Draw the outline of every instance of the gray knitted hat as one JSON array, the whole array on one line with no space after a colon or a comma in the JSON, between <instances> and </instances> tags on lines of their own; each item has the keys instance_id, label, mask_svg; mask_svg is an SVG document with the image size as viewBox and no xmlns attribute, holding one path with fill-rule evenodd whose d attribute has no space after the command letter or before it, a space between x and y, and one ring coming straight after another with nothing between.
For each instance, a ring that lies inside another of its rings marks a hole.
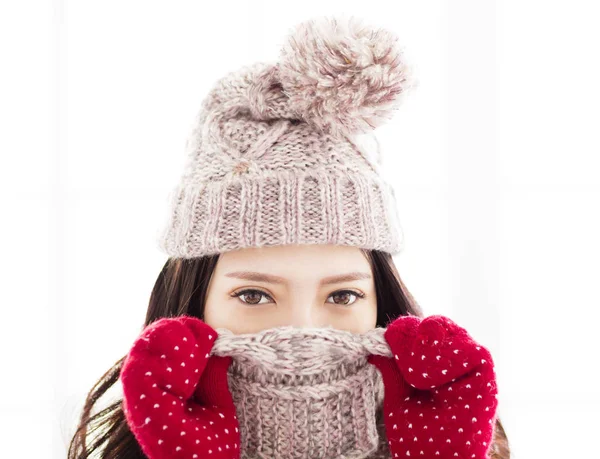
<instances>
[{"instance_id":1,"label":"gray knitted hat","mask_svg":"<svg viewBox=\"0 0 600 459\"><path fill-rule=\"evenodd\" d=\"M180 183L170 192L168 221L158 240L159 248L171 257L192 258L243 248L291 244L325 244L348 245L397 253L404 247L393 188L380 177L381 158L365 148L365 137L374 138L372 131L390 118L409 88L417 87L395 35L388 31L362 25L359 20L321 17L299 24L288 37L276 62L248 65L219 79L203 102L186 145L187 161Z\"/></svg>"},{"instance_id":2,"label":"gray knitted hat","mask_svg":"<svg viewBox=\"0 0 600 459\"><path fill-rule=\"evenodd\" d=\"M211 351L212 355L233 357L228 372L228 386L235 404L240 427L241 443L240 447L241 459L269 458L274 459L314 458L377 459L391 458L383 418L384 385L380 372L366 360L369 355L381 355L392 358L392 354L384 337L385 328L376 328L360 334L328 327L318 328L299 328L284 326L264 330L259 333L236 335L224 328L216 329L219 335Z\"/></svg>"}]
</instances>

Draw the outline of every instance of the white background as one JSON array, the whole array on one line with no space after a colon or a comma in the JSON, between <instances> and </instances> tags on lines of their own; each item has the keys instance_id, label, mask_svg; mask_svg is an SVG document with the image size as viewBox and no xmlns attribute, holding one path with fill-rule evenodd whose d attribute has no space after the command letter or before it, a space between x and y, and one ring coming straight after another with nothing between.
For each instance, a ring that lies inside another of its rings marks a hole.
<instances>
[{"instance_id":1,"label":"white background","mask_svg":"<svg viewBox=\"0 0 600 459\"><path fill-rule=\"evenodd\" d=\"M598 336L600 233L599 125L600 87L598 8L592 1L340 1L87 1L8 1L0 5L0 235L2 243L0 274L2 310L0 322L0 458L63 458L86 392L111 364L127 352L143 321L151 288L166 258L156 247L155 238L165 219L167 195L182 171L184 142L201 101L217 78L248 63L276 59L282 40L293 25L312 16L344 12L392 30L399 36L421 83L394 119L378 131L386 173L395 188L407 247L396 259L401 275L427 314L448 314L491 350L497 366L501 417L516 459L591 457L599 452Z\"/></svg>"}]
</instances>

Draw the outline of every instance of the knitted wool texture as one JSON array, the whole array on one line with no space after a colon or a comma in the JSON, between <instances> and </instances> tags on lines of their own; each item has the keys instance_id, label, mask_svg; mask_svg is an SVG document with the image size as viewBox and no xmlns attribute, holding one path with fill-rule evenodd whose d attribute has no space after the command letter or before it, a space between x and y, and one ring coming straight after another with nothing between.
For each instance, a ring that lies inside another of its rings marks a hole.
<instances>
[{"instance_id":1,"label":"knitted wool texture","mask_svg":"<svg viewBox=\"0 0 600 459\"><path fill-rule=\"evenodd\" d=\"M187 161L180 183L170 192L168 218L158 237L158 247L171 257L192 258L244 248L290 244L324 244L347 245L398 253L404 245L393 188L380 177L381 157L365 148L364 138L374 137L371 131L392 117L409 89L417 86L395 35L388 31L365 26L355 19L317 18L298 25L283 46L278 61L247 65L220 78L203 101L186 144Z\"/></svg>"},{"instance_id":2,"label":"knitted wool texture","mask_svg":"<svg viewBox=\"0 0 600 459\"><path fill-rule=\"evenodd\" d=\"M125 359L121 372L124 393L123 408L129 426L147 456L152 459L216 457L232 459L247 458L285 458L292 457L338 459L351 457L378 458L416 456L426 459L487 458L492 441L498 403L494 363L489 350L472 339L466 330L447 317L435 315L423 319L413 316L401 316L385 328L354 335L330 329L271 329L257 334L236 337L225 329L215 330L197 318L184 316L160 319L146 327ZM367 353L367 363L381 372L384 389L381 411L381 381L363 362Z\"/></svg>"},{"instance_id":3,"label":"knitted wool texture","mask_svg":"<svg viewBox=\"0 0 600 459\"><path fill-rule=\"evenodd\" d=\"M212 351L213 355L234 357L228 373L229 387L235 404L240 425L242 458L390 458L382 418L382 408L384 393L383 381L378 370L367 362L368 355L392 355L383 335L385 329L377 328L362 334L356 334L330 327L302 329L291 327L277 327L254 334L235 335L227 329L218 329L219 335Z\"/></svg>"}]
</instances>

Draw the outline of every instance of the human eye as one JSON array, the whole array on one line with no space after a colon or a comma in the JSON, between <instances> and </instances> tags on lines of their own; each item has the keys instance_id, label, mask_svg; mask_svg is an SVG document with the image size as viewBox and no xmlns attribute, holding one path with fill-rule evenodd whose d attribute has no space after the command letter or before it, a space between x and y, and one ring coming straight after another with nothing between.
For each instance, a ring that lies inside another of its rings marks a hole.
<instances>
[{"instance_id":1,"label":"human eye","mask_svg":"<svg viewBox=\"0 0 600 459\"><path fill-rule=\"evenodd\" d=\"M334 301L333 304L344 306L350 306L356 302L358 298L363 299L366 295L360 292L351 290L340 290L331 294L329 298L331 297L340 299L343 301L338 303ZM349 302L348 297L351 296L355 297L355 300Z\"/></svg>"},{"instance_id":2,"label":"human eye","mask_svg":"<svg viewBox=\"0 0 600 459\"><path fill-rule=\"evenodd\" d=\"M261 303L260 301L261 297L266 297L272 299L272 297L266 293L260 290L256 289L245 289L233 293L229 296L233 297L237 297L245 304L250 305L254 305L265 304L265 302ZM248 302L246 299L247 297L251 299ZM254 300L258 299L258 301Z\"/></svg>"}]
</instances>

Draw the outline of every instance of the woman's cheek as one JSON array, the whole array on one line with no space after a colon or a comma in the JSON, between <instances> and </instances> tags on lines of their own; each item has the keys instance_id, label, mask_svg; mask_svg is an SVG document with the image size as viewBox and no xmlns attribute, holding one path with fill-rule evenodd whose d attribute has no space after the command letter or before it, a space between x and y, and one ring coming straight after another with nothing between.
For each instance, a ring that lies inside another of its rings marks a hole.
<instances>
[{"instance_id":1,"label":"woman's cheek","mask_svg":"<svg viewBox=\"0 0 600 459\"><path fill-rule=\"evenodd\" d=\"M205 307L205 322L215 328L225 328L230 330L235 334L256 333L265 329L277 326L282 321L278 321L277 313L273 308L269 308L246 306L234 306L225 304L223 305L213 305Z\"/></svg>"}]
</instances>

